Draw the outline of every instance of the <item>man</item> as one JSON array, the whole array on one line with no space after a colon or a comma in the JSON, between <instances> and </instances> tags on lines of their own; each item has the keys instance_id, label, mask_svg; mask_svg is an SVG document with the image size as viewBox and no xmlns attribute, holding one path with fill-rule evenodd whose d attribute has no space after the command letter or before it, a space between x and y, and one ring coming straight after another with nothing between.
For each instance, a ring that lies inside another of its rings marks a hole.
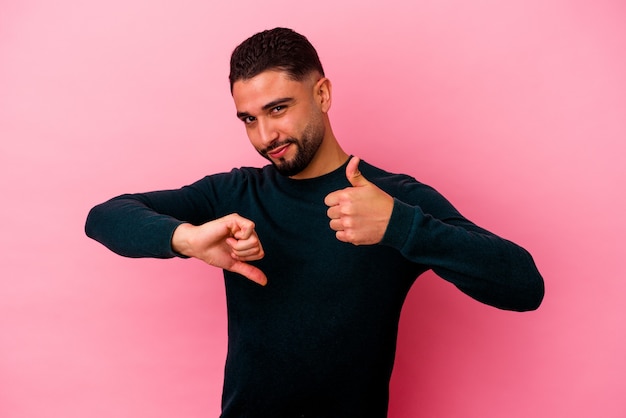
<instances>
[{"instance_id":1,"label":"man","mask_svg":"<svg viewBox=\"0 0 626 418\"><path fill-rule=\"evenodd\" d=\"M469 222L436 191L406 175L390 174L346 154L332 132L328 114L331 104L331 83L326 77L316 52L306 38L288 29L278 28L253 35L234 50L231 59L230 86L238 115L254 148L272 163L262 168L242 168L207 177L183 189L120 196L93 208L87 219L86 233L121 255L132 257L195 257L224 270L227 299L229 338L221 417L386 417L389 381L393 365L398 324L402 304L414 280L429 268L473 298L499 308L520 311L537 309L543 297L543 281L527 251Z\"/></svg>"}]
</instances>

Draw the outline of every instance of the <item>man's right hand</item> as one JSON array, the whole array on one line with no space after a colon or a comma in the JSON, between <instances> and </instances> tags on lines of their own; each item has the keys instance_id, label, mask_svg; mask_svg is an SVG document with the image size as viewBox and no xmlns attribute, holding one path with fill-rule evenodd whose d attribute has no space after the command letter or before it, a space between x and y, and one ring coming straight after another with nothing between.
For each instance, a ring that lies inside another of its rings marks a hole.
<instances>
[{"instance_id":1,"label":"man's right hand","mask_svg":"<svg viewBox=\"0 0 626 418\"><path fill-rule=\"evenodd\" d=\"M267 281L265 274L258 268L246 262L264 258L264 252L260 241L255 231L255 226L253 222L236 214L231 214L224 217L196 226L186 223L179 225L174 232L172 239L172 249L183 255L199 259L210 265L240 274L261 285L265 285Z\"/></svg>"}]
</instances>

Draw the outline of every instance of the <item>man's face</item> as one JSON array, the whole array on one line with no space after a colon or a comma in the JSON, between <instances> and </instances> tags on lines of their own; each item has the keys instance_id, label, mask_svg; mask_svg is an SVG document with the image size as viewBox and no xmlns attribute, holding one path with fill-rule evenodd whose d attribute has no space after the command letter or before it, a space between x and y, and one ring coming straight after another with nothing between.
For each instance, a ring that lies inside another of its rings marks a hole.
<instances>
[{"instance_id":1,"label":"man's face","mask_svg":"<svg viewBox=\"0 0 626 418\"><path fill-rule=\"evenodd\" d=\"M245 125L247 134L252 144L259 153L273 164L282 175L294 176L301 172L311 163L324 139L325 134L324 113L313 96L319 81L312 76L302 81L291 80L284 71L266 71L250 79L236 81L233 86L233 95L238 117Z\"/></svg>"}]
</instances>

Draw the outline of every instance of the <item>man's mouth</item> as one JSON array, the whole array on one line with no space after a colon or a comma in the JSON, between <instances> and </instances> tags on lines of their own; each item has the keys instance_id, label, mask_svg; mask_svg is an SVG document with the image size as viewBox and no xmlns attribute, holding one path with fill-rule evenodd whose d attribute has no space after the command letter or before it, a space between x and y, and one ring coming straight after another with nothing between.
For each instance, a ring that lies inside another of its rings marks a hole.
<instances>
[{"instance_id":1,"label":"man's mouth","mask_svg":"<svg viewBox=\"0 0 626 418\"><path fill-rule=\"evenodd\" d=\"M288 142L281 145L274 147L270 150L266 151L266 154L270 157L274 159L278 159L284 156L289 148L292 142Z\"/></svg>"}]
</instances>

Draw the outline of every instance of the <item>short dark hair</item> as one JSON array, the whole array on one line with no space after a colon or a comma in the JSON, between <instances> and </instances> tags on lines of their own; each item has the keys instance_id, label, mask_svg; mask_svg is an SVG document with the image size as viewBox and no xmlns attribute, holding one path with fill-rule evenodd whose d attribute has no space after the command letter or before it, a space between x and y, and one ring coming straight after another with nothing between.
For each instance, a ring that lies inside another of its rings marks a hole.
<instances>
[{"instance_id":1,"label":"short dark hair","mask_svg":"<svg viewBox=\"0 0 626 418\"><path fill-rule=\"evenodd\" d=\"M272 69L285 71L292 79L300 81L316 70L324 77L324 72L316 50L307 38L291 29L278 27L260 32L252 36L236 47L231 56L229 80L231 92L235 81L250 79L263 72Z\"/></svg>"}]
</instances>

